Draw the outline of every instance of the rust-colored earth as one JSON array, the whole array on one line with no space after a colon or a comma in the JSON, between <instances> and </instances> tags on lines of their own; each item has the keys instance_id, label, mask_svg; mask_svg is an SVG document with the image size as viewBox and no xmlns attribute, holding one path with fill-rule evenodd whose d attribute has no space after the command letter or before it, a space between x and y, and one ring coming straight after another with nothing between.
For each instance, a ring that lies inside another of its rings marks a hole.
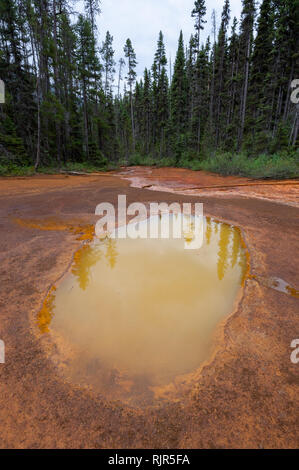
<instances>
[{"instance_id":1,"label":"rust-colored earth","mask_svg":"<svg viewBox=\"0 0 299 470\"><path fill-rule=\"evenodd\" d=\"M1 267L0 276L0 338L6 342L6 363L0 365L0 448L297 448L299 444L298 420L299 398L299 365L291 362L291 341L299 337L298 278L299 219L298 181L279 182L275 181L255 182L243 178L227 177L176 169L130 168L118 172L85 176L38 176L30 178L0 178ZM118 194L126 194L129 202L204 202L204 214L240 226L250 257L250 267L241 298L235 310L222 326L213 356L193 377L191 390L176 394L180 399L161 401L161 405L135 409L119 402L109 401L87 388L80 388L66 381L60 371L63 364L50 333L42 333L37 326L37 318L48 292L70 265L77 248L91 238L95 218L94 213L96 205L104 201L116 204ZM282 279L289 288L282 292L275 289L274 279Z\"/></svg>"}]
</instances>

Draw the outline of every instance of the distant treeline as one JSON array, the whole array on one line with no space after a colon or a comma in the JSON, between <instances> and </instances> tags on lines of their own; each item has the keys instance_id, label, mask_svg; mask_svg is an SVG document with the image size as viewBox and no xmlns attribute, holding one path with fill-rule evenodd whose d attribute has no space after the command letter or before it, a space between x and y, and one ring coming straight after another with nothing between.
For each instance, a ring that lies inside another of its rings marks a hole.
<instances>
[{"instance_id":1,"label":"distant treeline","mask_svg":"<svg viewBox=\"0 0 299 470\"><path fill-rule=\"evenodd\" d=\"M139 157L150 156L152 162L169 161L178 165L212 158L221 152L240 153L249 159L262 154L294 153L298 141L299 113L292 87L299 78L298 56L299 0L263 0L258 11L255 0L243 0L242 18L230 20L230 0L224 1L220 22L217 26L215 10L208 27L213 32L204 44L201 39L206 20L205 0L196 0L191 14L194 20L194 33L187 43L180 33L176 58L172 67L168 62L162 32L160 32L152 66L146 69L142 80L136 81L136 56L130 38L124 46L124 57L116 64L114 59L113 38L108 31L101 45L98 40L97 15L101 14L99 0L84 0L84 14L75 13L76 2L69 0L0 0L0 77L6 84L6 103L0 105L0 164L58 166L71 162L84 163L101 167L119 162L139 161Z\"/></svg>"}]
</instances>

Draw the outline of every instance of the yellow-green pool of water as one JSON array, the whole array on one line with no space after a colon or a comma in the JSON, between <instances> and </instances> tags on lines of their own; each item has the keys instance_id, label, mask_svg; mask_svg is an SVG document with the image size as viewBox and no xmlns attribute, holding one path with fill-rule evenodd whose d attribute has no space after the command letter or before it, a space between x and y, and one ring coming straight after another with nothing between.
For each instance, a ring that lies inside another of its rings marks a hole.
<instances>
[{"instance_id":1,"label":"yellow-green pool of water","mask_svg":"<svg viewBox=\"0 0 299 470\"><path fill-rule=\"evenodd\" d=\"M51 321L48 326L50 331L68 346L69 354L64 364L63 373L70 379L82 385L90 385L98 391L113 398L143 397L150 396L154 387L162 387L174 381L177 377L194 371L209 357L217 325L232 311L246 271L246 256L239 230L232 226L204 218L204 245L198 250L186 250L181 239L112 239L98 240L81 248L76 254L70 271L51 295Z\"/></svg>"}]
</instances>

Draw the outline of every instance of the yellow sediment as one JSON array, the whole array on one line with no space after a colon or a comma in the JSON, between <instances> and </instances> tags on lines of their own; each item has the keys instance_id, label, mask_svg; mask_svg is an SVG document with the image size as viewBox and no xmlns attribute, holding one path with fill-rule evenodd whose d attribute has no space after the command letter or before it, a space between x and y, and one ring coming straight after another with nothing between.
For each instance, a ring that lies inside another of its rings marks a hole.
<instances>
[{"instance_id":1,"label":"yellow sediment","mask_svg":"<svg viewBox=\"0 0 299 470\"><path fill-rule=\"evenodd\" d=\"M13 221L23 227L47 231L68 231L77 236L76 240L92 242L94 235L94 224L80 224L76 226L73 222L69 222L69 223L56 219L39 220L14 218ZM37 321L41 333L48 333L50 324L53 316L53 312L55 297L56 286L52 286L48 293L38 314ZM74 264L73 271L82 262L82 258L86 259L91 246L85 245L77 250L74 256ZM83 286L85 281L81 279Z\"/></svg>"},{"instance_id":2,"label":"yellow sediment","mask_svg":"<svg viewBox=\"0 0 299 470\"><path fill-rule=\"evenodd\" d=\"M44 301L41 309L38 314L37 321L39 328L42 333L46 333L49 332L49 326L51 322L53 314L53 310L55 297L56 287L52 286L47 295Z\"/></svg>"},{"instance_id":3,"label":"yellow sediment","mask_svg":"<svg viewBox=\"0 0 299 470\"><path fill-rule=\"evenodd\" d=\"M14 218L13 221L19 225L23 227L47 231L68 231L78 236L77 240L84 241L92 241L94 234L94 224L84 224L80 223L77 225L72 222L65 222L58 219L37 220L31 219L26 220L18 218Z\"/></svg>"}]
</instances>

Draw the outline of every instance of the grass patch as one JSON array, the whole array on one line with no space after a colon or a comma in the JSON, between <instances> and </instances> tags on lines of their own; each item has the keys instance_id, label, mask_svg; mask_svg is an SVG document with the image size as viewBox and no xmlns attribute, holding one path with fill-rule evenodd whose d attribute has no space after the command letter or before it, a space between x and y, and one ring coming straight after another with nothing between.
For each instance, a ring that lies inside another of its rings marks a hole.
<instances>
[{"instance_id":1,"label":"grass patch","mask_svg":"<svg viewBox=\"0 0 299 470\"><path fill-rule=\"evenodd\" d=\"M255 158L249 157L243 154L221 153L200 162L200 168L193 168L214 172L223 175L236 175L259 179L265 179L269 178L274 179L286 179L299 177L299 160L298 155L283 154L265 155L261 155Z\"/></svg>"},{"instance_id":2,"label":"grass patch","mask_svg":"<svg viewBox=\"0 0 299 470\"><path fill-rule=\"evenodd\" d=\"M0 176L31 176L35 174L34 166L19 166L15 164L0 164Z\"/></svg>"},{"instance_id":3,"label":"grass patch","mask_svg":"<svg viewBox=\"0 0 299 470\"><path fill-rule=\"evenodd\" d=\"M7 164L0 164L0 176L32 176L38 174L47 174L52 175L59 174L64 171L72 171L80 173L89 173L103 171L109 171L120 168L117 164L113 164L111 163L104 166L98 166L87 163L82 163L70 162L60 168L56 166L40 166L36 172L34 166L19 166L15 164L11 163Z\"/></svg>"},{"instance_id":4,"label":"grass patch","mask_svg":"<svg viewBox=\"0 0 299 470\"><path fill-rule=\"evenodd\" d=\"M251 157L245 154L235 154L227 152L218 153L205 159L200 159L195 155L184 153L178 163L174 158L155 158L151 156L144 156L137 153L133 155L129 158L129 165L135 166L178 167L187 168L193 170L202 170L220 174L226 176L235 175L247 177L255 179L286 179L299 177L299 151L290 154L286 152L277 154L269 155L264 154L257 157Z\"/></svg>"},{"instance_id":5,"label":"grass patch","mask_svg":"<svg viewBox=\"0 0 299 470\"><path fill-rule=\"evenodd\" d=\"M261 155L257 157L251 157L245 154L235 154L227 152L218 153L205 159L199 159L195 154L184 153L178 164L175 159L170 157L157 158L150 155L144 156L137 153L130 156L128 162L109 163L102 165L96 165L87 162L83 163L69 162L61 167L60 169L56 166L40 167L36 173L33 166L20 166L12 163L6 164L0 164L0 176L31 176L37 174L58 174L64 171L72 171L80 173L89 173L101 171L108 171L117 169L122 165L137 166L180 167L195 170L202 170L220 174L226 176L235 175L247 177L255 179L290 179L299 177L299 151L291 153L288 152L270 155Z\"/></svg>"},{"instance_id":6,"label":"grass patch","mask_svg":"<svg viewBox=\"0 0 299 470\"><path fill-rule=\"evenodd\" d=\"M167 167L171 167L176 166L175 159L170 157L156 158L150 155L146 155L146 156L136 153L136 154L130 156L129 159L128 165L131 166L146 166Z\"/></svg>"}]
</instances>

